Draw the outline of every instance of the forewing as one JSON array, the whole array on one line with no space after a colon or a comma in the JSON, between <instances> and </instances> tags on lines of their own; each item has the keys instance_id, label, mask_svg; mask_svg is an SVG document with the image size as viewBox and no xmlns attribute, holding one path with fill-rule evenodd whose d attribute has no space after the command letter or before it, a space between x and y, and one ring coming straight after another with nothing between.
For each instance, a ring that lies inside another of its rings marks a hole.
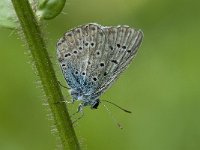
<instances>
[{"instance_id":1,"label":"forewing","mask_svg":"<svg viewBox=\"0 0 200 150\"><path fill-rule=\"evenodd\" d=\"M58 41L57 46L57 51L58 59L60 63L63 74L70 88L80 91L85 95L91 95L91 97L97 97L101 95L115 80L119 75L128 65L133 59L136 54L137 49L140 45L142 40L143 34L140 30L136 30L127 26L108 27L104 27L100 25L90 23L73 29L68 32Z\"/></svg>"},{"instance_id":2,"label":"forewing","mask_svg":"<svg viewBox=\"0 0 200 150\"><path fill-rule=\"evenodd\" d=\"M116 79L119 75L121 73L126 69L135 56L137 52L137 50L141 43L142 42L143 34L141 30L136 30L127 26L119 26L117 27L106 27L103 29L107 39L105 45L106 51L108 51L106 68L104 73L104 76L102 76L101 83L99 87L95 93L94 92L94 97L102 94L108 87L112 85L112 84Z\"/></svg>"},{"instance_id":3,"label":"forewing","mask_svg":"<svg viewBox=\"0 0 200 150\"><path fill-rule=\"evenodd\" d=\"M99 25L95 24L88 24L81 26L71 30L64 35L58 42L57 45L57 51L58 59L60 63L63 74L67 82L70 87L77 90L81 90L84 94L89 95L94 92L99 85L98 84L98 75L99 70L97 70L97 64L100 60L102 57L102 50L104 49L105 41L105 35L103 31Z\"/></svg>"}]
</instances>

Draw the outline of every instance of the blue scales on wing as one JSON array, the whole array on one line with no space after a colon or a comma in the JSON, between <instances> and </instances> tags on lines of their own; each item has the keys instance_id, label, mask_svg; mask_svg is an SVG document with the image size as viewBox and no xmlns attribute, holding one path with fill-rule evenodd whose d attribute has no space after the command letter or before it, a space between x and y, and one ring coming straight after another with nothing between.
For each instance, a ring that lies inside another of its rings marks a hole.
<instances>
[{"instance_id":1,"label":"blue scales on wing","mask_svg":"<svg viewBox=\"0 0 200 150\"><path fill-rule=\"evenodd\" d=\"M90 100L98 98L115 80L119 75L128 65L133 59L142 40L143 35L140 30L136 30L127 26L108 27L104 27L97 24L92 23L83 25L69 31L58 41L57 46L57 53L59 62L64 76L66 80L69 87L74 91L78 93L78 96L88 97Z\"/></svg>"}]
</instances>

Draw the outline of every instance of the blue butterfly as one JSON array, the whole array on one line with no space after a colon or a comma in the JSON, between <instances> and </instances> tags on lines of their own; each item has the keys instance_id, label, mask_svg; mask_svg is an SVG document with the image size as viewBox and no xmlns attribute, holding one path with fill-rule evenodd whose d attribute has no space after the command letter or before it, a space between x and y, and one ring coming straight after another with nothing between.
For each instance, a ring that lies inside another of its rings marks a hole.
<instances>
[{"instance_id":1,"label":"blue butterfly","mask_svg":"<svg viewBox=\"0 0 200 150\"><path fill-rule=\"evenodd\" d=\"M66 33L64 35L57 43L57 55L59 63L61 67L62 72L70 90L69 90L72 97L72 101L80 100L81 102L78 108L78 112L82 112L83 107L89 106L93 109L97 109L99 105L100 101L99 97L104 93L127 67L131 62L136 55L137 50L141 43L143 38L143 34L141 30L137 30L124 25L122 26L115 26L105 27L98 24L93 23L89 23L72 29ZM118 105L114 104L118 107Z\"/></svg>"}]
</instances>

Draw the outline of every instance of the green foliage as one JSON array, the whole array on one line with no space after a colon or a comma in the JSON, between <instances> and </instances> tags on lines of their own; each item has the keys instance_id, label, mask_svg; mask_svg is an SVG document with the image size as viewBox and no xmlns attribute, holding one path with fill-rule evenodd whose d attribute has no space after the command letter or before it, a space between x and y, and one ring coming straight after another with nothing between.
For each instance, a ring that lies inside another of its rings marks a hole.
<instances>
[{"instance_id":1,"label":"green foliage","mask_svg":"<svg viewBox=\"0 0 200 150\"><path fill-rule=\"evenodd\" d=\"M119 78L115 84L102 96L102 99L109 100L127 109L132 111L132 114L127 114L105 103L115 117L125 129L120 130L112 120L104 108L102 102L97 110L92 110L89 108L84 108L85 116L80 120L75 128L80 142L83 149L94 150L102 150L102 149L115 150L200 150L200 144L199 140L200 134L200 90L199 86L200 80L200 58L199 41L200 29L199 8L200 4L199 0L115 0L68 0L64 10L67 14L62 14L48 22L48 26L43 29L47 33L48 37L47 47L59 81L64 85L66 83L57 62L56 55L56 42L66 31L78 25L90 22L96 22L103 25L111 25L126 24L133 27L142 29L144 33L144 40L133 63L128 68ZM0 69L0 150L56 150L56 139L48 130L56 128L49 125L51 121L47 119L45 110L46 106L41 106L41 102L45 104L41 99L40 89L36 88L35 81L35 76L29 64L30 61L24 53L28 50L22 48L20 41L15 34L10 35L11 31L7 29L0 29ZM73 105L69 104L68 108L71 115L77 107L78 103ZM64 95L69 99L68 93L66 89L62 89Z\"/></svg>"},{"instance_id":2,"label":"green foliage","mask_svg":"<svg viewBox=\"0 0 200 150\"><path fill-rule=\"evenodd\" d=\"M65 5L66 0L29 0L30 3L35 12L39 19L47 19L47 20L55 18L56 16L60 14L63 9L63 8ZM15 28L20 25L18 23L16 14L11 3L11 0L1 0L0 3L0 26L8 28Z\"/></svg>"},{"instance_id":3,"label":"green foliage","mask_svg":"<svg viewBox=\"0 0 200 150\"><path fill-rule=\"evenodd\" d=\"M2 26L8 28L15 28L18 24L17 25L16 15L14 11L10 0L1 0L0 3L0 26Z\"/></svg>"},{"instance_id":4,"label":"green foliage","mask_svg":"<svg viewBox=\"0 0 200 150\"><path fill-rule=\"evenodd\" d=\"M65 5L65 1L67 0L39 0L38 8L37 13L37 15L41 18L47 19L51 19L55 17L59 14L60 14L60 13Z\"/></svg>"}]
</instances>

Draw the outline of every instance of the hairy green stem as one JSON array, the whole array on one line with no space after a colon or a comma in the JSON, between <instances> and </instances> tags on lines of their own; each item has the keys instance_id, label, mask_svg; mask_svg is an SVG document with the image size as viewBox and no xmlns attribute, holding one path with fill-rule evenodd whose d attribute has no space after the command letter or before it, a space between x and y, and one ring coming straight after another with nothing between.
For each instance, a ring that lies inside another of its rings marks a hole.
<instances>
[{"instance_id":1,"label":"hairy green stem","mask_svg":"<svg viewBox=\"0 0 200 150\"><path fill-rule=\"evenodd\" d=\"M63 149L78 150L80 149L79 144L68 113L65 103L63 103L64 99L57 81L53 67L48 54L44 40L42 36L41 31L38 24L33 12L28 1L29 0L12 0L13 5L15 9L17 15L28 46L31 52L32 57L42 84L51 111L53 115L57 130L58 130L58 134L60 137L63 148Z\"/></svg>"}]
</instances>

